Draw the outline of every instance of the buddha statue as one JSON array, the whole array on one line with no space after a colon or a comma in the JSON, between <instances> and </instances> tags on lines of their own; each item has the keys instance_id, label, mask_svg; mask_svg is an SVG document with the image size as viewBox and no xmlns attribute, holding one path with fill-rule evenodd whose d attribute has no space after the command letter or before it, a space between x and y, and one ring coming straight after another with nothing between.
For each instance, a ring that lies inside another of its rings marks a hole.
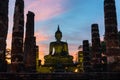
<instances>
[{"instance_id":1,"label":"buddha statue","mask_svg":"<svg viewBox=\"0 0 120 80\"><path fill-rule=\"evenodd\" d=\"M65 42L61 41L62 36L62 32L59 30L59 26L58 29L55 34L56 41L55 42L51 42L50 45L49 51L49 55L58 56L67 56L68 54L68 44Z\"/></svg>"},{"instance_id":2,"label":"buddha statue","mask_svg":"<svg viewBox=\"0 0 120 80\"><path fill-rule=\"evenodd\" d=\"M44 64L47 65L47 64L50 65L54 65L58 64L58 63L66 65L64 64L72 64L73 62L73 57L69 55L68 49L68 45L67 42L65 42L61 41L62 37L62 33L59 28L59 24L58 27L58 28L56 32L55 31L55 35L56 41L50 43L49 51L49 55L44 56L45 61Z\"/></svg>"}]
</instances>

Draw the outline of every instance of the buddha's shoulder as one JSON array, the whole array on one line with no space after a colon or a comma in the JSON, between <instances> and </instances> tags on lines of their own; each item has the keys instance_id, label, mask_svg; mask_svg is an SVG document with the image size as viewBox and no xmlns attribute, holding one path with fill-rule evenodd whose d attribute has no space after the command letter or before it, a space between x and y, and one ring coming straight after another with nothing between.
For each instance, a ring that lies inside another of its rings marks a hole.
<instances>
[{"instance_id":1,"label":"buddha's shoulder","mask_svg":"<svg viewBox=\"0 0 120 80\"><path fill-rule=\"evenodd\" d=\"M50 42L51 46L53 44L57 44L57 42ZM67 44L67 42L62 41L59 43L66 44Z\"/></svg>"},{"instance_id":2,"label":"buddha's shoulder","mask_svg":"<svg viewBox=\"0 0 120 80\"><path fill-rule=\"evenodd\" d=\"M61 41L62 44L67 44L67 42Z\"/></svg>"},{"instance_id":3,"label":"buddha's shoulder","mask_svg":"<svg viewBox=\"0 0 120 80\"><path fill-rule=\"evenodd\" d=\"M56 44L56 42L50 42L50 44Z\"/></svg>"}]
</instances>

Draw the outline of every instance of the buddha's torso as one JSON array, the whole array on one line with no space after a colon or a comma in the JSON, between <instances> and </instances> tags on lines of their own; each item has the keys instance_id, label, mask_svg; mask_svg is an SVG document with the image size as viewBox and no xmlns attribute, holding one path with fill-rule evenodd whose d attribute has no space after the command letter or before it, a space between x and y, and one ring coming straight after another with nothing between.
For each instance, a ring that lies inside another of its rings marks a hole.
<instances>
[{"instance_id":1,"label":"buddha's torso","mask_svg":"<svg viewBox=\"0 0 120 80\"><path fill-rule=\"evenodd\" d=\"M61 55L61 53L66 52L67 52L67 43L65 42L51 42L50 46L51 48L50 52L51 50L53 54L56 55Z\"/></svg>"}]
</instances>

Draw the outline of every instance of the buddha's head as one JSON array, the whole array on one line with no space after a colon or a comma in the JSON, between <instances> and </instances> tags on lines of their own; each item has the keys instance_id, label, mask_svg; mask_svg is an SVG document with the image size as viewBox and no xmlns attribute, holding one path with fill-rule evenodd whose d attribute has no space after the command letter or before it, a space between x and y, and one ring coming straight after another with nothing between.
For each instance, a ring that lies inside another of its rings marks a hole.
<instances>
[{"instance_id":1,"label":"buddha's head","mask_svg":"<svg viewBox=\"0 0 120 80\"><path fill-rule=\"evenodd\" d=\"M55 37L57 41L61 41L62 35L62 33L59 28L59 24L58 26L58 29L55 33Z\"/></svg>"}]
</instances>

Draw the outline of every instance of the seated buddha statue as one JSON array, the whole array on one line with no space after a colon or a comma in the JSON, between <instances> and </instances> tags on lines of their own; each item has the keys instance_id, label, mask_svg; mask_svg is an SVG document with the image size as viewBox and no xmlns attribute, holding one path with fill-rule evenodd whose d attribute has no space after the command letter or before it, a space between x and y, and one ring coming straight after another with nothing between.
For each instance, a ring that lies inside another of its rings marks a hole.
<instances>
[{"instance_id":1,"label":"seated buddha statue","mask_svg":"<svg viewBox=\"0 0 120 80\"><path fill-rule=\"evenodd\" d=\"M58 25L58 29L55 33L55 35L56 41L50 43L49 51L49 55L44 56L45 62L45 66L47 63L51 65L51 64L55 65L53 64L60 63L73 63L73 57L69 55L68 49L68 45L67 42L65 42L61 41L62 37L62 33L59 28L59 27Z\"/></svg>"}]
</instances>

